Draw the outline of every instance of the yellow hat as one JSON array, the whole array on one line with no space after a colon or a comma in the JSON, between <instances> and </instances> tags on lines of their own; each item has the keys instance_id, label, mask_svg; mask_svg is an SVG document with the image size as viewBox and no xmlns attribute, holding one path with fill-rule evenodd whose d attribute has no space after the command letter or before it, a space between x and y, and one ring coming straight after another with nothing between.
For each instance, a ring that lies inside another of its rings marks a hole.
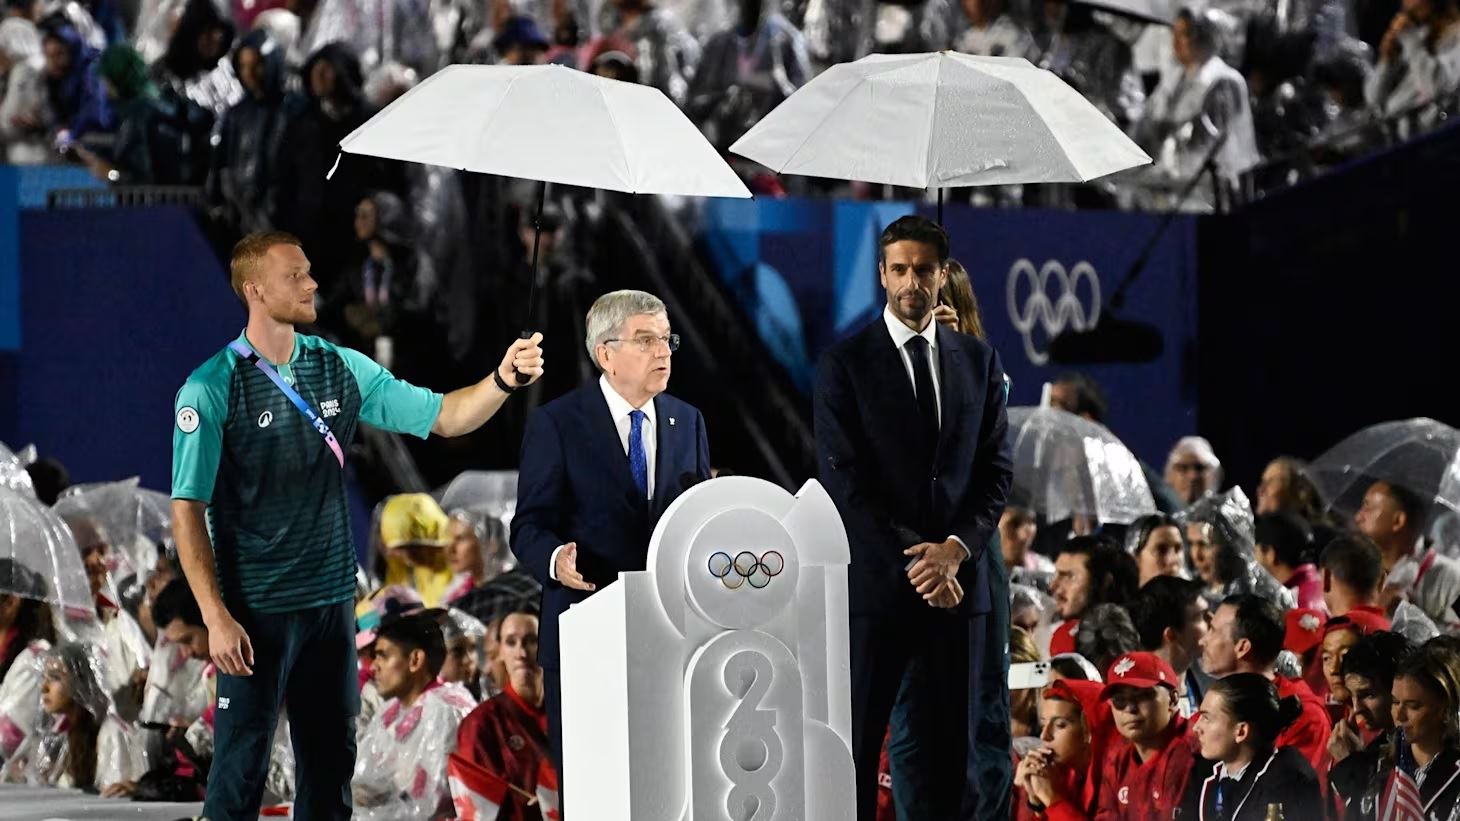
<instances>
[{"instance_id":1,"label":"yellow hat","mask_svg":"<svg viewBox=\"0 0 1460 821\"><path fill-rule=\"evenodd\" d=\"M449 544L449 519L435 500L429 495L422 493L411 493L392 496L387 499L381 514L380 527L382 542L387 549L410 545L422 545L444 547Z\"/></svg>"}]
</instances>

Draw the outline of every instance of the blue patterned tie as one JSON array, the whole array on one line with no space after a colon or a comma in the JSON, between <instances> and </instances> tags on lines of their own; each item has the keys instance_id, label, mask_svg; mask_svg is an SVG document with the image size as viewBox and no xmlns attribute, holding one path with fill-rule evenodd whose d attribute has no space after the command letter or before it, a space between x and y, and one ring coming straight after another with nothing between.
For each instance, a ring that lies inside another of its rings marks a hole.
<instances>
[{"instance_id":1,"label":"blue patterned tie","mask_svg":"<svg viewBox=\"0 0 1460 821\"><path fill-rule=\"evenodd\" d=\"M631 424L628 453L631 471L634 481L640 492L640 498L648 499L648 470L647 459L643 439L642 424L646 417L645 413L640 410L633 410L630 414Z\"/></svg>"}]
</instances>

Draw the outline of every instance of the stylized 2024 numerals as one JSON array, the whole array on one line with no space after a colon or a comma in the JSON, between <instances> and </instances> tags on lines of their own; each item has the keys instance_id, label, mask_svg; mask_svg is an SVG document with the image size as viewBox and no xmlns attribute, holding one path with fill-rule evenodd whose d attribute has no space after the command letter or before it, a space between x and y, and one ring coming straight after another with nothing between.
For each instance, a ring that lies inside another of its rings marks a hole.
<instances>
[{"instance_id":1,"label":"stylized 2024 numerals","mask_svg":"<svg viewBox=\"0 0 1460 821\"><path fill-rule=\"evenodd\" d=\"M719 761L723 772L733 785L726 799L726 807L729 817L738 821L770 821L775 815L776 799L771 783L782 767L784 756L783 745L775 729L776 711L760 709L760 705L770 689L774 673L771 660L761 653L744 649L729 658L724 669L724 683L730 694L741 699L726 725L727 731L720 744Z\"/></svg>"}]
</instances>

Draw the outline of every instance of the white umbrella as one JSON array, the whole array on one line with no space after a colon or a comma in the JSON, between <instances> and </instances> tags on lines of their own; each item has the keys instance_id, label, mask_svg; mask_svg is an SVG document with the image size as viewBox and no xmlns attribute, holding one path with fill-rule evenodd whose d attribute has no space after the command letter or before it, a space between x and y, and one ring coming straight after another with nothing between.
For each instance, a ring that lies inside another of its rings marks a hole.
<instances>
[{"instance_id":1,"label":"white umbrella","mask_svg":"<svg viewBox=\"0 0 1460 821\"><path fill-rule=\"evenodd\" d=\"M341 151L543 182L537 208L539 227L547 182L636 193L748 198L752 195L700 132L668 98L655 88L611 80L557 65L529 66L454 65L441 70L387 106L340 142ZM527 317L531 317L537 282L538 242L535 236Z\"/></svg>"},{"instance_id":2,"label":"white umbrella","mask_svg":"<svg viewBox=\"0 0 1460 821\"><path fill-rule=\"evenodd\" d=\"M910 55L871 55L852 63L836 64L801 88L731 146L731 151L779 172L923 188L1087 181L1152 160L1094 106L1057 76L1020 58L980 57L945 51Z\"/></svg>"}]
</instances>

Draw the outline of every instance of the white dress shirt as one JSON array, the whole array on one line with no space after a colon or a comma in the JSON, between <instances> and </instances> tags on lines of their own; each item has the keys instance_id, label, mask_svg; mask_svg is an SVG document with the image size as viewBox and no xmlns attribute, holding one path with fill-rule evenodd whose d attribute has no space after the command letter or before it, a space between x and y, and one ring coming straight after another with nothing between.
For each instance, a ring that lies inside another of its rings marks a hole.
<instances>
[{"instance_id":1,"label":"white dress shirt","mask_svg":"<svg viewBox=\"0 0 1460 821\"><path fill-rule=\"evenodd\" d=\"M934 403L940 427L942 423L941 414L941 391L939 357L936 334L937 322L930 317L926 326L921 333L914 332L898 319L888 306L884 308L883 317L890 335L898 351L908 377L913 386L914 395L916 395L916 380L911 356L907 348L907 343L914 338L920 336L928 342L929 363L934 391ZM949 539L956 541L962 546L966 554L971 556L971 551L961 538L950 534Z\"/></svg>"},{"instance_id":2,"label":"white dress shirt","mask_svg":"<svg viewBox=\"0 0 1460 821\"><path fill-rule=\"evenodd\" d=\"M635 410L643 411L645 418L640 426L647 465L647 498L652 500L655 488L655 457L657 449L657 438L655 434L657 420L652 399L641 408L635 408L612 388L605 375L600 377L599 384L619 436L621 445L627 457L632 426L631 412ZM550 557L549 572L551 579L557 580L556 559L563 546L558 546Z\"/></svg>"},{"instance_id":3,"label":"white dress shirt","mask_svg":"<svg viewBox=\"0 0 1460 821\"><path fill-rule=\"evenodd\" d=\"M941 388L939 374L939 357L936 336L937 323L930 318L928 324L921 333L915 333L898 319L892 312L890 306L884 308L883 317L891 337L898 350L906 372L916 395L916 382L911 355L907 348L907 343L916 337L921 336L928 342L929 361L934 392L934 403L941 426Z\"/></svg>"}]
</instances>

